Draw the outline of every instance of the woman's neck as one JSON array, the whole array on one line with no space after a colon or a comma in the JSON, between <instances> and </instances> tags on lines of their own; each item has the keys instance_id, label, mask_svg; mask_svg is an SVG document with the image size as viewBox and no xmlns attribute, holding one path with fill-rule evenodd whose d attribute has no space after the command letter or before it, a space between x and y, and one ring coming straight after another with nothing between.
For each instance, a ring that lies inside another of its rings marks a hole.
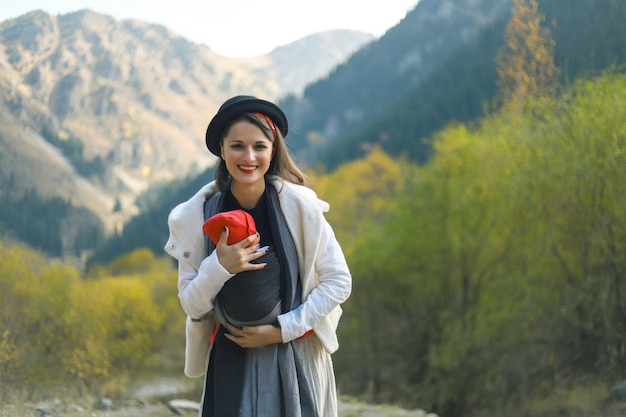
<instances>
[{"instance_id":1,"label":"woman's neck","mask_svg":"<svg viewBox=\"0 0 626 417\"><path fill-rule=\"evenodd\" d=\"M263 183L247 184L235 183L231 184L231 192L233 196L242 207L246 209L251 209L255 207L263 194L265 190L265 182L261 182Z\"/></svg>"}]
</instances>

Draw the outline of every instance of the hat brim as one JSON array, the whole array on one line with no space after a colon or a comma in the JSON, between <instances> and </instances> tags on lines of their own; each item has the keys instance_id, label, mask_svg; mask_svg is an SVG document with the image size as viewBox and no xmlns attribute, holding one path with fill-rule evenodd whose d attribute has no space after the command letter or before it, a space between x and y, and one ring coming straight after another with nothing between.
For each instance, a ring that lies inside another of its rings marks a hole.
<instances>
[{"instance_id":1,"label":"hat brim","mask_svg":"<svg viewBox=\"0 0 626 417\"><path fill-rule=\"evenodd\" d=\"M210 122L207 128L205 140L207 147L214 155L220 156L220 142L224 130L233 119L241 114L259 112L269 117L280 131L284 138L287 134L288 130L288 124L286 116L282 110L276 105L268 101L252 97L250 97L228 104L222 106Z\"/></svg>"}]
</instances>

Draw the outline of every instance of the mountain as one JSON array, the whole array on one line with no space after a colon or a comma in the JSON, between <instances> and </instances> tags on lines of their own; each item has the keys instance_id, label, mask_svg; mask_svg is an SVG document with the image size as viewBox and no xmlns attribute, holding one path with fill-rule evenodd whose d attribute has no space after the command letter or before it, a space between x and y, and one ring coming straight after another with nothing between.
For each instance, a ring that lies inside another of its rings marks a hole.
<instances>
[{"instance_id":1,"label":"mountain","mask_svg":"<svg viewBox=\"0 0 626 417\"><path fill-rule=\"evenodd\" d=\"M484 113L496 92L493 58L501 43L512 0L421 0L405 19L378 40L362 39L363 48L347 51L327 75L312 75L304 90L295 83L291 95L275 88L292 82L279 69L293 66L292 75L312 68L316 60L298 52L296 44L277 49L267 56L233 60L215 55L206 48L188 42L160 26L134 21L119 21L87 11L56 17L37 12L0 24L0 185L5 204L0 209L0 233L17 220L32 234L51 236L45 239L58 241L62 228L64 247L86 248L85 243L100 239L104 231L86 229L70 238L66 237L76 218L88 224L93 213L106 222L106 233L116 232L95 258L105 261L140 245L160 251L167 233L164 219L170 209L193 191L185 186L205 182L212 176L202 142L206 121L222 99L249 86L279 99L290 120L289 146L297 152L298 161L332 168L363 155L376 144L393 155L405 154L419 162L428 160L428 138L449 122L478 120ZM615 0L570 0L566 9L556 0L539 0L539 5L556 42L556 57L566 89L568 80L626 63L626 2ZM49 204L52 212L66 220L33 224L32 219L42 217L41 211L27 215L25 208ZM44 196L63 196L63 201L40 201L24 190L35 189ZM326 41L319 35L317 45L340 45L339 37ZM41 233L40 227L52 227L57 235ZM6 206L12 210L12 217L2 217ZM316 39L302 39L304 45ZM150 186L150 192L136 197Z\"/></svg>"},{"instance_id":2,"label":"mountain","mask_svg":"<svg viewBox=\"0 0 626 417\"><path fill-rule=\"evenodd\" d=\"M503 41L503 33L510 14L511 0L463 0L453 2L422 0L401 24L391 29L386 35L361 50L328 77L308 86L303 96L286 99L283 104L288 115L298 121L299 131L291 139L299 149L300 157L323 161L329 171L341 163L361 157L378 144L391 155L405 155L417 162L427 162L431 151L428 142L430 136L451 121L468 122L482 117L491 104L496 88L495 56ZM565 8L560 0L538 0L539 12L545 16L544 25L549 28L556 43L555 60L561 71L563 86L580 75L592 75L614 65L623 69L626 57L626 2L617 0L570 0ZM417 65L424 60L416 60L410 77L403 73L400 63L410 61L409 56L418 56L421 49L431 53L428 65ZM429 21L428 16L449 15L451 22ZM386 62L389 68L386 73L378 66L380 61ZM415 36L411 38L409 28L413 28ZM475 21L474 31L470 22L473 17Z\"/></svg>"},{"instance_id":3,"label":"mountain","mask_svg":"<svg viewBox=\"0 0 626 417\"><path fill-rule=\"evenodd\" d=\"M264 76L275 82L280 89L281 95L290 94L300 95L307 85L327 75L335 67L346 61L353 53L374 40L374 36L363 32L347 30L334 30L326 32L310 35L289 44L275 48L266 57L270 65L264 68L266 72Z\"/></svg>"},{"instance_id":4,"label":"mountain","mask_svg":"<svg viewBox=\"0 0 626 417\"><path fill-rule=\"evenodd\" d=\"M284 94L300 92L306 84L319 78L361 46L373 39L372 35L350 31L335 31L313 35L260 56L244 59L219 56L205 46L192 43L162 26L135 20L118 20L86 9L58 16L36 11L0 23L0 190L9 201L16 201L32 189L41 199L36 204L45 204L45 200L57 198L96 216L107 233L121 229L128 219L139 212L135 198L151 186L203 170L213 163L213 158L205 148L203 138L207 122L220 104L231 95L245 93L275 100ZM11 230L11 218L0 219L0 232Z\"/></svg>"},{"instance_id":5,"label":"mountain","mask_svg":"<svg viewBox=\"0 0 626 417\"><path fill-rule=\"evenodd\" d=\"M320 157L320 150L332 147L350 132L368 123L377 116L385 112L392 104L435 71L439 70L452 53L462 47L472 45L483 30L489 27L509 11L512 0L421 0L398 25L392 28L380 39L367 45L351 56L347 62L337 67L328 77L308 86L301 97L292 96L280 101L292 124L299 127L290 139L300 158L311 162Z\"/></svg>"},{"instance_id":6,"label":"mountain","mask_svg":"<svg viewBox=\"0 0 626 417\"><path fill-rule=\"evenodd\" d=\"M421 0L417 8L379 40L366 45L326 77L307 87L302 96L285 98L290 124L294 126L287 139L292 147L300 145L300 159L325 165L329 169L362 156L377 144L392 155L406 154L413 160L426 162L430 151L426 139L447 124L456 121L470 122L481 118L496 92L495 54L501 45L511 2L491 3L490 12L495 14L496 6L504 7L497 17L491 14L476 23L481 29L470 30L459 24L451 25L446 22L447 17L473 15L462 7L481 5L486 8L490 3L486 1L448 2L448 7L455 4L460 8L453 12L438 0ZM593 5L586 0L570 0L567 8L560 7L559 0L543 0L538 3L556 42L555 59L560 67L566 89L568 80L602 71L612 66L626 64L626 27L622 23L626 18L626 2L611 0L594 0ZM159 253L167 236L167 226L164 220L173 206L188 197L213 175L208 171L161 193L161 199L126 225L125 232L106 243L94 261L108 261L136 247L145 246ZM431 36L458 40L454 45L446 45L447 53L438 58L439 64L428 66L429 70L416 71L427 66L416 65L413 76L418 79L411 82L392 60L388 71L378 62L391 55L399 59L417 54L406 52L425 49L435 56L433 51L416 42L413 37L398 35L419 31L415 21L428 22L420 13L430 16L439 16L441 20L428 23ZM323 144L315 147L315 141L321 134L313 129L323 126L343 115L345 120L352 121L341 109L336 117L328 110L345 101L371 115L361 123L354 122L353 127L336 122L345 132L323 139ZM392 94L396 99L387 98L387 105L383 106L373 98ZM453 34L444 35L436 29L447 27ZM306 145L312 150L310 155L305 154ZM149 238L143 237L151 224ZM306 143L294 141L294 137L301 141L306 137Z\"/></svg>"},{"instance_id":7,"label":"mountain","mask_svg":"<svg viewBox=\"0 0 626 417\"><path fill-rule=\"evenodd\" d=\"M431 74L458 63L448 61L457 49L465 47L472 52L481 46L480 40L486 31L493 31L494 23L508 12L511 0L420 0L416 8L380 39L365 45L325 77L305 88L302 95L293 94L280 101L290 120L289 146L296 151L299 162L328 164L328 161L318 156L341 145L345 139L337 132L365 127L378 114L382 114L413 86L420 85ZM129 222L121 235L113 237L90 259L90 263L106 262L139 246L147 247L159 254L167 237L167 226L164 220L173 206L191 195L200 185L212 178L211 172L205 172L162 194L173 197L161 199ZM449 90L443 90L437 99L447 102ZM330 128L315 131L317 125L336 127L336 131ZM316 142L316 138L322 137L321 130L325 132L324 142ZM501 39L499 32L495 40Z\"/></svg>"}]
</instances>

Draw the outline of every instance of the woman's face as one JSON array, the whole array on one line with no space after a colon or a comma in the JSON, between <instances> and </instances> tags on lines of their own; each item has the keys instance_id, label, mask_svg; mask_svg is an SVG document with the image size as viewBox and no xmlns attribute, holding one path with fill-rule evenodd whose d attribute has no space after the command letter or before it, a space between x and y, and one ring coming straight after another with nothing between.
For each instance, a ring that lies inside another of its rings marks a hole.
<instances>
[{"instance_id":1,"label":"woman's face","mask_svg":"<svg viewBox=\"0 0 626 417\"><path fill-rule=\"evenodd\" d=\"M252 185L258 182L264 182L264 175L268 171L272 157L272 143L265 135L259 127L247 121L240 121L233 124L230 128L226 136L221 144L221 156L231 177L232 183L239 183L243 185Z\"/></svg>"}]
</instances>

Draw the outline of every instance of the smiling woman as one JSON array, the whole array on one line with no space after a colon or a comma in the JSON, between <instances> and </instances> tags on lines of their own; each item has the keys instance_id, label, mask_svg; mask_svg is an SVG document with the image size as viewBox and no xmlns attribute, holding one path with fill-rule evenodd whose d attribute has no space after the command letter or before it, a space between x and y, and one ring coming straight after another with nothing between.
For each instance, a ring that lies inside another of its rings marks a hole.
<instances>
[{"instance_id":1,"label":"smiling woman","mask_svg":"<svg viewBox=\"0 0 626 417\"><path fill-rule=\"evenodd\" d=\"M87 8L100 13L108 14L118 19L135 19L163 25L191 41L209 46L215 52L225 56L236 57L260 55L314 33L338 29L347 29L369 33L379 36L395 25L417 4L419 0L394 0L386 2L365 2L354 0L346 0L339 2L331 0L322 0L315 2L297 2L286 0L269 0L262 2L247 0L235 0L219 2L198 2L194 0L179 0L175 2L155 2L147 0L115 0L104 2L97 0L23 0L19 2L9 2L0 9L0 21L16 17L34 10L40 9L52 14L64 14Z\"/></svg>"},{"instance_id":2,"label":"smiling woman","mask_svg":"<svg viewBox=\"0 0 626 417\"><path fill-rule=\"evenodd\" d=\"M201 416L273 416L337 417L337 396L331 355L339 348L336 329L342 311L340 306L350 296L352 280L344 255L324 214L330 206L304 185L306 177L294 163L283 140L288 132L287 118L281 109L273 103L251 96L236 96L226 101L210 122L206 134L206 143L209 150L218 157L215 180L202 188L189 200L177 206L169 216L170 235L165 250L178 261L178 287L182 308L188 316L185 372L189 377L206 375ZM201 231L204 221L218 213L245 210L253 219L257 231L233 244L227 243L231 231L225 227L218 242L204 239Z\"/></svg>"}]
</instances>

